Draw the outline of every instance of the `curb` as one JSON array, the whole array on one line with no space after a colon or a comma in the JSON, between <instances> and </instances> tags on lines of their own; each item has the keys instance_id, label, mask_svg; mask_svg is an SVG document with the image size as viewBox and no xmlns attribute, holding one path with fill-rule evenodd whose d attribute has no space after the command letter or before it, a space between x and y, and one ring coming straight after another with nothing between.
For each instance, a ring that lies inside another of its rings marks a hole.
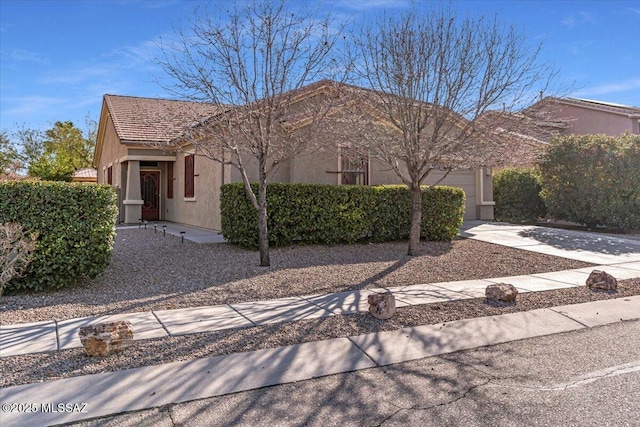
<instances>
[{"instance_id":1,"label":"curb","mask_svg":"<svg viewBox=\"0 0 640 427\"><path fill-rule=\"evenodd\" d=\"M0 389L3 427L59 424L107 416L275 385L414 360L463 350L530 338L584 329L630 320L640 320L640 295L622 298L458 321L321 341L276 348L138 368L115 372L90 375L11 387Z\"/></svg>"}]
</instances>

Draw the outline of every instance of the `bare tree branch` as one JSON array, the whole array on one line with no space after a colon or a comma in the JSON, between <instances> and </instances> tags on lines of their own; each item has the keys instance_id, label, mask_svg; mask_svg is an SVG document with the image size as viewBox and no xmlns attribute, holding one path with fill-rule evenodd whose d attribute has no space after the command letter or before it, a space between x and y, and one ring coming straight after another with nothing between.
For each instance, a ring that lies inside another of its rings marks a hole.
<instances>
[{"instance_id":1,"label":"bare tree branch","mask_svg":"<svg viewBox=\"0 0 640 427\"><path fill-rule=\"evenodd\" d=\"M196 115L193 122L175 142L183 146L196 146L196 153L225 164L230 164L239 170L246 191L258 213L259 227L260 265L269 266L266 191L268 182L285 162L301 153L315 148L309 134L328 113L338 98L331 82L326 79L301 91L304 86L322 77L343 80L350 67L337 67L334 52L343 30L330 14L318 17L317 11L303 9L293 12L286 7L285 1L256 1L246 4L235 3L223 19L215 19L207 10L197 10L189 30L177 32L177 42L161 47L164 55L158 62L175 83L170 92L192 101L203 101L218 108L218 114L205 118ZM254 193L249 182L249 159L257 164L258 192Z\"/></svg>"},{"instance_id":2,"label":"bare tree branch","mask_svg":"<svg viewBox=\"0 0 640 427\"><path fill-rule=\"evenodd\" d=\"M485 116L486 112L501 107L507 111L514 111L529 103L541 90L545 90L555 75L554 69L539 60L540 46L530 46L524 34L511 27L502 25L496 18L459 18L448 6L440 4L423 13L415 9L401 15L379 17L355 39L354 45L361 62L357 68L358 78L372 88L369 105L384 114L384 119L396 131L393 137L377 138L372 134L369 143L379 159L389 164L413 193L412 223L408 254L417 253L420 236L421 207L420 203L421 185L433 170L445 170L445 176L458 169L469 169L496 164L496 154L505 134L496 131L499 116Z\"/></svg>"}]
</instances>

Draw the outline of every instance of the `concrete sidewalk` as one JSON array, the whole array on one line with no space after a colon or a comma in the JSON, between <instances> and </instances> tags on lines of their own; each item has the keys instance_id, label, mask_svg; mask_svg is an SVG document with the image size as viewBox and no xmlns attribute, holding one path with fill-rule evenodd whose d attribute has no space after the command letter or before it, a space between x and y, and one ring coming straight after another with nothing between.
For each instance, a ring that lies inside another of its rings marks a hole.
<instances>
[{"instance_id":1,"label":"concrete sidewalk","mask_svg":"<svg viewBox=\"0 0 640 427\"><path fill-rule=\"evenodd\" d=\"M0 326L0 357L59 350L82 347L77 333L82 326L104 321L127 320L132 323L135 339L147 339L217 331L226 329L247 327L354 313L368 310L367 296L374 293L390 291L395 295L397 308L408 306L484 297L486 287L493 283L511 283L522 293L552 290L584 285L589 273L595 269L604 269L619 280L640 278L640 262L629 262L613 265L606 265L556 272L486 279L390 287L323 295L315 295L223 305L159 311L120 314L24 324Z\"/></svg>"},{"instance_id":2,"label":"concrete sidewalk","mask_svg":"<svg viewBox=\"0 0 640 427\"><path fill-rule=\"evenodd\" d=\"M593 267L537 274L462 281L413 285L320 295L313 295L215 306L102 316L14 325L0 325L0 357L67 349L82 346L77 335L81 326L102 321L123 320L131 321L136 339L159 338L284 322L346 314L368 310L367 296L373 293L389 291L394 292L397 307L482 297L488 284L504 282L513 284L521 292L545 291L583 285L593 269L605 270L620 280L640 278L640 242L614 237L540 227L471 221L464 224L460 235L473 239L598 264ZM209 242L222 237L206 230L188 229L189 237L199 236L201 242ZM156 232L162 232L162 225L167 224L166 232L180 236L181 226L167 223L157 223Z\"/></svg>"},{"instance_id":3,"label":"concrete sidewalk","mask_svg":"<svg viewBox=\"0 0 640 427\"><path fill-rule=\"evenodd\" d=\"M577 330L628 320L640 320L640 295L614 300L609 300L545 309L407 328L398 331L382 332L290 346L138 368L116 372L90 375L0 389L1 417L3 427L59 424L166 405L325 376L419 359L432 356L523 339Z\"/></svg>"}]
</instances>

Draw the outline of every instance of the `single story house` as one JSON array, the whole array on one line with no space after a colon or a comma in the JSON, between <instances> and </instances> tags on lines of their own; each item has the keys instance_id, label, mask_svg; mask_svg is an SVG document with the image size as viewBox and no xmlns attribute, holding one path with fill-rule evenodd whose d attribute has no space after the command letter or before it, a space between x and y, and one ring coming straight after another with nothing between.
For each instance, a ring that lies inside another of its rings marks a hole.
<instances>
[{"instance_id":1,"label":"single story house","mask_svg":"<svg viewBox=\"0 0 640 427\"><path fill-rule=\"evenodd\" d=\"M219 193L221 184L242 181L238 169L196 154L197 150L180 140L187 127L224 112L218 107L203 103L111 95L104 95L93 164L98 172L98 182L112 185L116 188L120 207L120 223L138 223L140 219L150 221L163 220L191 225L213 230L221 230ZM295 157L281 166L270 182L315 183L341 185L373 185L402 183L394 171L374 157L367 155L354 156L349 150L348 141L363 137L343 125L342 140L330 139L333 148ZM493 220L492 177L491 168L481 168L474 170L459 170L451 172L440 184L461 187L466 193L465 219ZM323 91L323 81L299 89L301 102L312 102L315 95ZM328 129L339 126L340 114L326 116L322 124ZM426 184L436 183L445 173L437 170L427 178ZM257 170L248 169L249 179L257 182ZM314 138L332 138L321 131L313 134ZM375 132L383 127L372 126L368 132Z\"/></svg>"}]
</instances>

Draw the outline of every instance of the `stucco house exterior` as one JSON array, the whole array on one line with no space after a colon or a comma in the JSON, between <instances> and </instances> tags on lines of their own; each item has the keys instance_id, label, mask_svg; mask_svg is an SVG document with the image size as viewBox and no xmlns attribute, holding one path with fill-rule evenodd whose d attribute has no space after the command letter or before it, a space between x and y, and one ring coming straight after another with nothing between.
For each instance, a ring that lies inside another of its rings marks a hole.
<instances>
[{"instance_id":1,"label":"stucco house exterior","mask_svg":"<svg viewBox=\"0 0 640 427\"><path fill-rule=\"evenodd\" d=\"M504 157L508 161L502 166L532 167L537 157L551 141L553 137L565 135L604 134L610 136L617 136L626 132L640 135L640 108L637 107L583 99L546 97L528 107L521 112L516 114L493 111L485 113L480 119L480 123L485 120L491 123L498 133L502 133L508 142L507 152Z\"/></svg>"},{"instance_id":2,"label":"stucco house exterior","mask_svg":"<svg viewBox=\"0 0 640 427\"><path fill-rule=\"evenodd\" d=\"M116 188L120 207L120 223L138 223L139 219L151 221L163 220L220 231L221 226L219 194L221 184L242 181L238 169L197 154L197 148L180 141L186 127L194 125L194 116L202 119L223 113L219 108L202 103L111 95L104 95L93 164L98 172L98 182L112 185ZM402 183L394 171L371 155L354 159L353 155L346 155L349 140L363 137L347 127L341 133L345 141L331 139L330 148L293 158L281 166L269 182L314 183L340 185L373 185ZM461 187L466 193L465 219L493 220L492 177L491 168L482 168L475 170L460 170L451 172L440 184ZM307 102L323 86L320 82L301 89ZM340 113L325 118L327 129L338 125ZM445 173L437 170L427 178L426 184L436 183ZM249 179L257 182L257 169L249 167ZM313 134L314 138L334 138L320 131Z\"/></svg>"},{"instance_id":3,"label":"stucco house exterior","mask_svg":"<svg viewBox=\"0 0 640 427\"><path fill-rule=\"evenodd\" d=\"M591 134L603 134L611 136L617 136L627 131L634 134L640 134L640 107L637 107L584 99L548 97L529 107L529 110L542 110L551 118L565 121L567 125L564 134L574 134L578 135Z\"/></svg>"}]
</instances>

